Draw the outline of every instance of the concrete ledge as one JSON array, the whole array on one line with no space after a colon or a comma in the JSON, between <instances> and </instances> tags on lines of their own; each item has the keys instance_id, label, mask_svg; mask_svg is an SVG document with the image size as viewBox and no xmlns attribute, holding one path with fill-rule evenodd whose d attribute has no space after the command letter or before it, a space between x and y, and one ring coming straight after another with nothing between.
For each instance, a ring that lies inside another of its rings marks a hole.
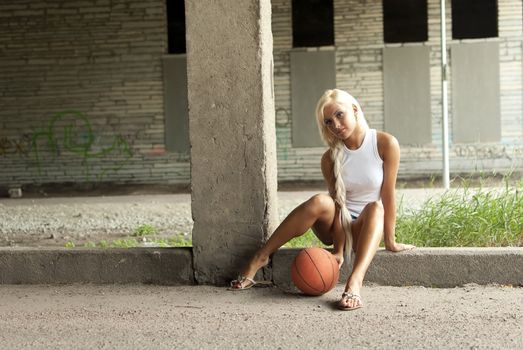
<instances>
[{"instance_id":1,"label":"concrete ledge","mask_svg":"<svg viewBox=\"0 0 523 350\"><path fill-rule=\"evenodd\" d=\"M72 283L147 283L169 285L188 285L195 284L192 260L192 248L140 248L122 249L12 248L0 248L0 284L49 284ZM468 283L489 284L493 283L502 284L523 285L523 248L418 248L410 252L395 253L379 250L370 267L365 281L392 286L419 285L430 287L451 287L460 286ZM290 274L290 267L293 259L300 249L280 249L272 258L272 275L274 283L282 289L293 290ZM345 282L350 270L348 266L344 266L340 279L341 284Z\"/></svg>"},{"instance_id":2,"label":"concrete ledge","mask_svg":"<svg viewBox=\"0 0 523 350\"><path fill-rule=\"evenodd\" d=\"M180 285L195 284L192 263L192 248L144 248L122 249L79 249L56 248L52 249L16 248L0 248L0 284L15 284L82 283L147 283L173 285Z\"/></svg>"},{"instance_id":3,"label":"concrete ledge","mask_svg":"<svg viewBox=\"0 0 523 350\"><path fill-rule=\"evenodd\" d=\"M392 286L419 285L430 287L453 287L471 283L484 285L493 283L502 284L523 285L523 248L513 247L515 248L418 248L412 251L394 253L379 249L367 273L365 281ZM290 276L290 267L295 256L301 249L280 249L273 257L273 279L275 284L285 289L294 289ZM349 267L344 266L340 278L340 283L345 283L349 272Z\"/></svg>"}]
</instances>

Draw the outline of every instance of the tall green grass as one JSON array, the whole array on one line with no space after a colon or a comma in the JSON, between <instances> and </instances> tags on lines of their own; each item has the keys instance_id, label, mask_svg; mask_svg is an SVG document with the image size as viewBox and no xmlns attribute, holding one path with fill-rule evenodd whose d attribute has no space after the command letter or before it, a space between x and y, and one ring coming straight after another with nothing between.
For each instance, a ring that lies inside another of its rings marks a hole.
<instances>
[{"instance_id":1,"label":"tall green grass","mask_svg":"<svg viewBox=\"0 0 523 350\"><path fill-rule=\"evenodd\" d=\"M314 247L326 247L318 238L313 232L310 228L301 236L297 237L286 243L283 247L286 248L293 248Z\"/></svg>"},{"instance_id":2,"label":"tall green grass","mask_svg":"<svg viewBox=\"0 0 523 350\"><path fill-rule=\"evenodd\" d=\"M523 246L523 182L510 187L506 181L505 187L489 189L468 187L450 190L442 194L427 200L418 209L405 209L401 203L398 207L396 230L396 238L398 242L414 244L419 247L473 247L518 246ZM304 235L290 241L283 247L295 247L324 246L310 229Z\"/></svg>"},{"instance_id":3,"label":"tall green grass","mask_svg":"<svg viewBox=\"0 0 523 350\"><path fill-rule=\"evenodd\" d=\"M491 189L478 188L474 189L468 188L447 191L439 197L429 199L417 210L405 210L399 206L396 228L396 236L398 241L428 247L452 247L473 246L482 247L505 246L523 246L523 184L517 186Z\"/></svg>"},{"instance_id":4,"label":"tall green grass","mask_svg":"<svg viewBox=\"0 0 523 350\"><path fill-rule=\"evenodd\" d=\"M396 229L396 238L398 242L414 244L419 247L462 247L467 246L482 247L505 246L523 246L523 181L510 185L506 178L504 187L486 189L481 187L477 188L472 188L463 180L464 187L447 191L441 195L429 199L416 209L405 209L401 202L399 202ZM309 247L314 246L325 247L309 228L305 234L290 241L283 247L294 248ZM150 239L149 241L163 247L169 247L192 246L190 237L175 236L167 238ZM134 247L140 244L134 237L127 239L117 240L110 243L103 241L96 243L88 242L86 246L107 248L112 247ZM141 236L149 234L150 227L142 226L133 232L133 236ZM67 242L66 247L75 247L74 242Z\"/></svg>"}]
</instances>

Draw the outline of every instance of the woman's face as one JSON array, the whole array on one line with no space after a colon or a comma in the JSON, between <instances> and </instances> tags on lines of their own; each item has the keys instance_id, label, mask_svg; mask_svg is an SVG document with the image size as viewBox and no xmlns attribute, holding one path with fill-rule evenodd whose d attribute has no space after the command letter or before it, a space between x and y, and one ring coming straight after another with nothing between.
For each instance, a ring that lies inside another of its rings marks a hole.
<instances>
[{"instance_id":1,"label":"woman's face","mask_svg":"<svg viewBox=\"0 0 523 350\"><path fill-rule=\"evenodd\" d=\"M353 112L347 109L347 108L344 104L333 102L326 104L323 110L324 119L323 121L326 128L336 137L342 140L347 139L352 133L356 127L356 121Z\"/></svg>"}]
</instances>

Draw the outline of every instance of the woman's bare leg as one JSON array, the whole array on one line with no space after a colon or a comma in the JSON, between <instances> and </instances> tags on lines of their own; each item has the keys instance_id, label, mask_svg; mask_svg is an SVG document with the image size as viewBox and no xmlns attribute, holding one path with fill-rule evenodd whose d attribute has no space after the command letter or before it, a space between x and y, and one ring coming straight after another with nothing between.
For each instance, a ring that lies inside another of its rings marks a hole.
<instances>
[{"instance_id":1,"label":"woman's bare leg","mask_svg":"<svg viewBox=\"0 0 523 350\"><path fill-rule=\"evenodd\" d=\"M342 225L341 220L339 208L336 205L334 218L331 222L330 220L326 222L321 220L316 221L312 228L316 236L321 240L323 244L328 245L333 245L333 254L338 262L340 269L343 262L343 258L345 239L345 232Z\"/></svg>"},{"instance_id":2,"label":"woman's bare leg","mask_svg":"<svg viewBox=\"0 0 523 350\"><path fill-rule=\"evenodd\" d=\"M360 295L363 280L369 266L378 248L383 235L384 210L381 202L372 202L366 206L357 220L353 222L352 228L354 240L353 239L355 254L355 258L353 268L345 287L345 291ZM350 308L355 307L358 301L350 298L345 306Z\"/></svg>"},{"instance_id":3,"label":"woman's bare leg","mask_svg":"<svg viewBox=\"0 0 523 350\"><path fill-rule=\"evenodd\" d=\"M253 278L257 271L268 263L270 255L283 245L292 239L304 234L311 226L331 227L334 220L336 210L334 202L331 197L325 194L319 194L312 197L293 210L277 228L266 243L260 248L242 271L241 275L246 277ZM329 238L324 234L321 237L317 235L322 241ZM240 284L235 284L234 288L241 288Z\"/></svg>"}]
</instances>

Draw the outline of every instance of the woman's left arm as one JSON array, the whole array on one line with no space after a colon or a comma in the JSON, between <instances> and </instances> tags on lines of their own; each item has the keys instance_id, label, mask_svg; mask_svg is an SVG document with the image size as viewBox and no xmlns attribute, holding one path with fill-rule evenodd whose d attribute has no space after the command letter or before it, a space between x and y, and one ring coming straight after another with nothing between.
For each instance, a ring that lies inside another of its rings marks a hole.
<instances>
[{"instance_id":1,"label":"woman's left arm","mask_svg":"<svg viewBox=\"0 0 523 350\"><path fill-rule=\"evenodd\" d=\"M383 162L383 168L384 176L381 191L381 197L384 209L384 241L386 249L395 252L406 250L413 249L413 245L398 243L395 240L396 209L395 198L395 188L399 166L400 156L400 150L398 140L393 136L383 132L378 132L378 149Z\"/></svg>"}]
</instances>

